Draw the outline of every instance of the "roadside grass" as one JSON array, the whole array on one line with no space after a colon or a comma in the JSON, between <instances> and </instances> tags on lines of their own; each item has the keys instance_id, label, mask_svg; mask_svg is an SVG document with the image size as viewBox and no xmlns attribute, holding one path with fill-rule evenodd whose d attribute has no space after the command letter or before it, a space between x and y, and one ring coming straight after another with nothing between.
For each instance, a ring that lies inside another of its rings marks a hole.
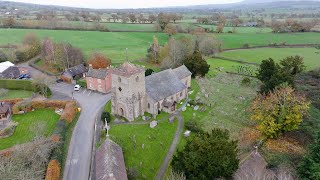
<instances>
[{"instance_id":1,"label":"roadside grass","mask_svg":"<svg viewBox=\"0 0 320 180\"><path fill-rule=\"evenodd\" d=\"M272 31L272 29L268 28L249 27L225 27L224 28L223 32L226 33L230 32L228 31L233 31L233 28L235 28L237 34L238 33L271 33ZM201 27L209 29L211 31L216 31L217 26L213 25L210 25L198 24L198 26L202 26Z\"/></svg>"},{"instance_id":2,"label":"roadside grass","mask_svg":"<svg viewBox=\"0 0 320 180\"><path fill-rule=\"evenodd\" d=\"M163 45L167 42L168 38L167 34L161 33L137 32L106 32L84 31L58 30L44 30L22 29L0 29L0 39L1 45L9 44L20 44L25 34L29 32L35 33L37 35L41 38L49 37L59 42L65 42L70 43L74 46L79 48L83 50L87 58L94 52L100 52L111 58L113 63L121 63L125 61L126 57L126 48L128 48L128 56L130 61L135 60L140 60L146 56L148 47L149 47L153 40L153 35L157 36L160 44Z\"/></svg>"},{"instance_id":3,"label":"roadside grass","mask_svg":"<svg viewBox=\"0 0 320 180\"><path fill-rule=\"evenodd\" d=\"M304 62L308 70L314 69L315 67L320 66L320 55L315 52L319 52L314 48L257 48L259 49L238 50L228 51L220 53L219 56L230 58L234 59L241 60L248 62L261 63L261 61L265 59L272 58L277 62L288 56L293 56L298 55L304 57Z\"/></svg>"},{"instance_id":4,"label":"roadside grass","mask_svg":"<svg viewBox=\"0 0 320 180\"><path fill-rule=\"evenodd\" d=\"M0 100L8 99L21 98L27 98L31 97L33 93L32 91L20 90L8 90L8 93L5 95L0 97Z\"/></svg>"},{"instance_id":5,"label":"roadside grass","mask_svg":"<svg viewBox=\"0 0 320 180\"><path fill-rule=\"evenodd\" d=\"M109 133L112 139L122 147L124 153L125 163L127 168L137 168L139 171L139 179L154 179L154 178L160 167L172 142L175 132L177 128L178 122L176 121L172 124L168 123L168 121L161 121L154 129L150 129L149 124L134 124L112 125ZM142 147L144 143L144 150Z\"/></svg>"},{"instance_id":6,"label":"roadside grass","mask_svg":"<svg viewBox=\"0 0 320 180\"><path fill-rule=\"evenodd\" d=\"M14 134L8 138L0 139L0 150L1 150L12 147L12 146L24 143L31 141L37 136L43 136L47 137L51 135L53 132L58 121L60 116L53 111L55 110L45 109L37 109L37 110L24 114L18 115L14 115L12 116L12 120L19 123L15 130ZM37 129L37 127L42 125L45 124L44 128Z\"/></svg>"}]
</instances>

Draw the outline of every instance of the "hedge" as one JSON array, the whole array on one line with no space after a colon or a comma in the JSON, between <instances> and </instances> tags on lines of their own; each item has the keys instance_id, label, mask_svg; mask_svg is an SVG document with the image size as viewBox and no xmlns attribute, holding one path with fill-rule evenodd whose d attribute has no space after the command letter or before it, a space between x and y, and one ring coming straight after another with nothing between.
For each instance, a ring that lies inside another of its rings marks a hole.
<instances>
[{"instance_id":1,"label":"hedge","mask_svg":"<svg viewBox=\"0 0 320 180\"><path fill-rule=\"evenodd\" d=\"M11 90L24 90L36 92L40 92L40 90L36 87L33 85L31 80L24 80L6 79L0 79L0 88L10 89ZM53 94L48 86L48 91L47 96L51 96Z\"/></svg>"}]
</instances>

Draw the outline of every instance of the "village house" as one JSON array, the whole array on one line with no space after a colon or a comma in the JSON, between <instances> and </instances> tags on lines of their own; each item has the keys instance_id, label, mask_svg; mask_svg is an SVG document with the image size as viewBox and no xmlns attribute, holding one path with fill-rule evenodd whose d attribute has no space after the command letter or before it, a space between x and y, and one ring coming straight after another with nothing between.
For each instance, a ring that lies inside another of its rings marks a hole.
<instances>
[{"instance_id":1,"label":"village house","mask_svg":"<svg viewBox=\"0 0 320 180\"><path fill-rule=\"evenodd\" d=\"M124 160L122 148L117 144L108 138L106 140L99 148L96 152L95 159L95 170L96 168L95 179L98 180L127 180L127 174Z\"/></svg>"},{"instance_id":2,"label":"village house","mask_svg":"<svg viewBox=\"0 0 320 180\"><path fill-rule=\"evenodd\" d=\"M61 77L62 77L72 80L79 78L82 78L87 71L87 68L82 64L75 66L65 70L62 74Z\"/></svg>"},{"instance_id":3,"label":"village house","mask_svg":"<svg viewBox=\"0 0 320 180\"><path fill-rule=\"evenodd\" d=\"M87 89L100 92L103 93L109 93L111 90L111 70L110 68L100 69L93 69L91 64L90 66L89 64L89 69L87 73L86 72L85 77L87 85Z\"/></svg>"},{"instance_id":4,"label":"village house","mask_svg":"<svg viewBox=\"0 0 320 180\"><path fill-rule=\"evenodd\" d=\"M21 67L14 66L10 66L1 73L0 74L0 79L15 79L19 77L20 75L24 74L28 74L28 69Z\"/></svg>"},{"instance_id":5,"label":"village house","mask_svg":"<svg viewBox=\"0 0 320 180\"><path fill-rule=\"evenodd\" d=\"M127 62L118 67L113 69L112 74L112 114L121 116L131 121L147 112L152 114L155 116L162 111L170 113L175 112L177 103L188 97L188 89L191 85L191 73L184 65L174 69L170 69L145 77L145 69Z\"/></svg>"},{"instance_id":6,"label":"village house","mask_svg":"<svg viewBox=\"0 0 320 180\"><path fill-rule=\"evenodd\" d=\"M1 62L0 65L0 73L2 73L7 69L12 66L14 66L14 64L9 61L4 61L6 62Z\"/></svg>"}]
</instances>

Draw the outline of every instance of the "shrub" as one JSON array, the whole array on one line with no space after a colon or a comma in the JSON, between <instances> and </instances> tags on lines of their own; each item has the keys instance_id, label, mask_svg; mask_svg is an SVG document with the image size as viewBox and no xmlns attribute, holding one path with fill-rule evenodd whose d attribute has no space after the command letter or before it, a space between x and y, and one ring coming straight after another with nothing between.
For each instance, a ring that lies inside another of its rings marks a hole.
<instances>
[{"instance_id":1,"label":"shrub","mask_svg":"<svg viewBox=\"0 0 320 180\"><path fill-rule=\"evenodd\" d=\"M65 120L69 123L73 121L72 120L76 117L77 113L77 108L78 108L75 102L76 101L72 101L72 102L67 103L64 109L63 113L60 118L61 120Z\"/></svg>"},{"instance_id":2,"label":"shrub","mask_svg":"<svg viewBox=\"0 0 320 180\"><path fill-rule=\"evenodd\" d=\"M55 159L62 163L64 158L64 143L63 143L65 139L67 128L67 126L66 121L58 121L57 123L54 131L53 136L59 137L60 142L57 147L53 150L51 157L51 159Z\"/></svg>"},{"instance_id":3,"label":"shrub","mask_svg":"<svg viewBox=\"0 0 320 180\"><path fill-rule=\"evenodd\" d=\"M80 79L78 81L77 79L77 84L84 88L87 88L87 85L86 80Z\"/></svg>"},{"instance_id":4,"label":"shrub","mask_svg":"<svg viewBox=\"0 0 320 180\"><path fill-rule=\"evenodd\" d=\"M0 49L0 62L3 62L8 60L8 58L6 54L2 51Z\"/></svg>"},{"instance_id":5,"label":"shrub","mask_svg":"<svg viewBox=\"0 0 320 180\"><path fill-rule=\"evenodd\" d=\"M103 112L101 116L101 120L104 124L105 122L105 118L108 123L112 122L111 121L111 114L108 112Z\"/></svg>"},{"instance_id":6,"label":"shrub","mask_svg":"<svg viewBox=\"0 0 320 180\"><path fill-rule=\"evenodd\" d=\"M248 77L244 77L242 81L241 80L241 84L245 86L249 86L251 83L251 79Z\"/></svg>"},{"instance_id":7,"label":"shrub","mask_svg":"<svg viewBox=\"0 0 320 180\"><path fill-rule=\"evenodd\" d=\"M24 50L17 50L15 53L17 61L19 62L23 62L28 60L28 56L26 51Z\"/></svg>"},{"instance_id":8,"label":"shrub","mask_svg":"<svg viewBox=\"0 0 320 180\"><path fill-rule=\"evenodd\" d=\"M198 133L202 133L204 132L201 126L201 124L198 124L200 123L195 120L193 119L185 123L185 127L186 129L191 131L192 132Z\"/></svg>"},{"instance_id":9,"label":"shrub","mask_svg":"<svg viewBox=\"0 0 320 180\"><path fill-rule=\"evenodd\" d=\"M243 46L243 48L249 48L251 46L247 43L246 42Z\"/></svg>"},{"instance_id":10,"label":"shrub","mask_svg":"<svg viewBox=\"0 0 320 180\"><path fill-rule=\"evenodd\" d=\"M65 76L60 76L60 79L67 83L71 84L72 80L72 79Z\"/></svg>"},{"instance_id":11,"label":"shrub","mask_svg":"<svg viewBox=\"0 0 320 180\"><path fill-rule=\"evenodd\" d=\"M130 180L134 180L138 179L139 175L139 171L138 168L134 167L135 168L128 168L128 172L127 170L128 174L128 179Z\"/></svg>"},{"instance_id":12,"label":"shrub","mask_svg":"<svg viewBox=\"0 0 320 180\"><path fill-rule=\"evenodd\" d=\"M56 160L51 160L49 163L47 170L46 176L45 180L59 180L60 174L60 170L61 170L59 162Z\"/></svg>"},{"instance_id":13,"label":"shrub","mask_svg":"<svg viewBox=\"0 0 320 180\"><path fill-rule=\"evenodd\" d=\"M151 75L154 71L153 69L147 69L145 72L145 76L147 76Z\"/></svg>"},{"instance_id":14,"label":"shrub","mask_svg":"<svg viewBox=\"0 0 320 180\"><path fill-rule=\"evenodd\" d=\"M31 82L33 81L28 80L24 80L6 79L0 79L0 87L3 88L11 90L24 90L36 92L42 92ZM51 88L47 88L47 96L51 96L52 93L50 89Z\"/></svg>"}]
</instances>

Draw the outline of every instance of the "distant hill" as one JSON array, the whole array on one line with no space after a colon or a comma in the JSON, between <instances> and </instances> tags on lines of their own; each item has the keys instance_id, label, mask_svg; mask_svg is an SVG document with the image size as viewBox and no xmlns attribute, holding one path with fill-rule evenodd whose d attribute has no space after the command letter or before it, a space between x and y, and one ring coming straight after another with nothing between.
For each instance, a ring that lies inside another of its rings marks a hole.
<instances>
[{"instance_id":1,"label":"distant hill","mask_svg":"<svg viewBox=\"0 0 320 180\"><path fill-rule=\"evenodd\" d=\"M240 3L253 4L268 3L283 2L313 2L311 1L319 2L319 0L258 0L260 1L254 0L245 0Z\"/></svg>"}]
</instances>

